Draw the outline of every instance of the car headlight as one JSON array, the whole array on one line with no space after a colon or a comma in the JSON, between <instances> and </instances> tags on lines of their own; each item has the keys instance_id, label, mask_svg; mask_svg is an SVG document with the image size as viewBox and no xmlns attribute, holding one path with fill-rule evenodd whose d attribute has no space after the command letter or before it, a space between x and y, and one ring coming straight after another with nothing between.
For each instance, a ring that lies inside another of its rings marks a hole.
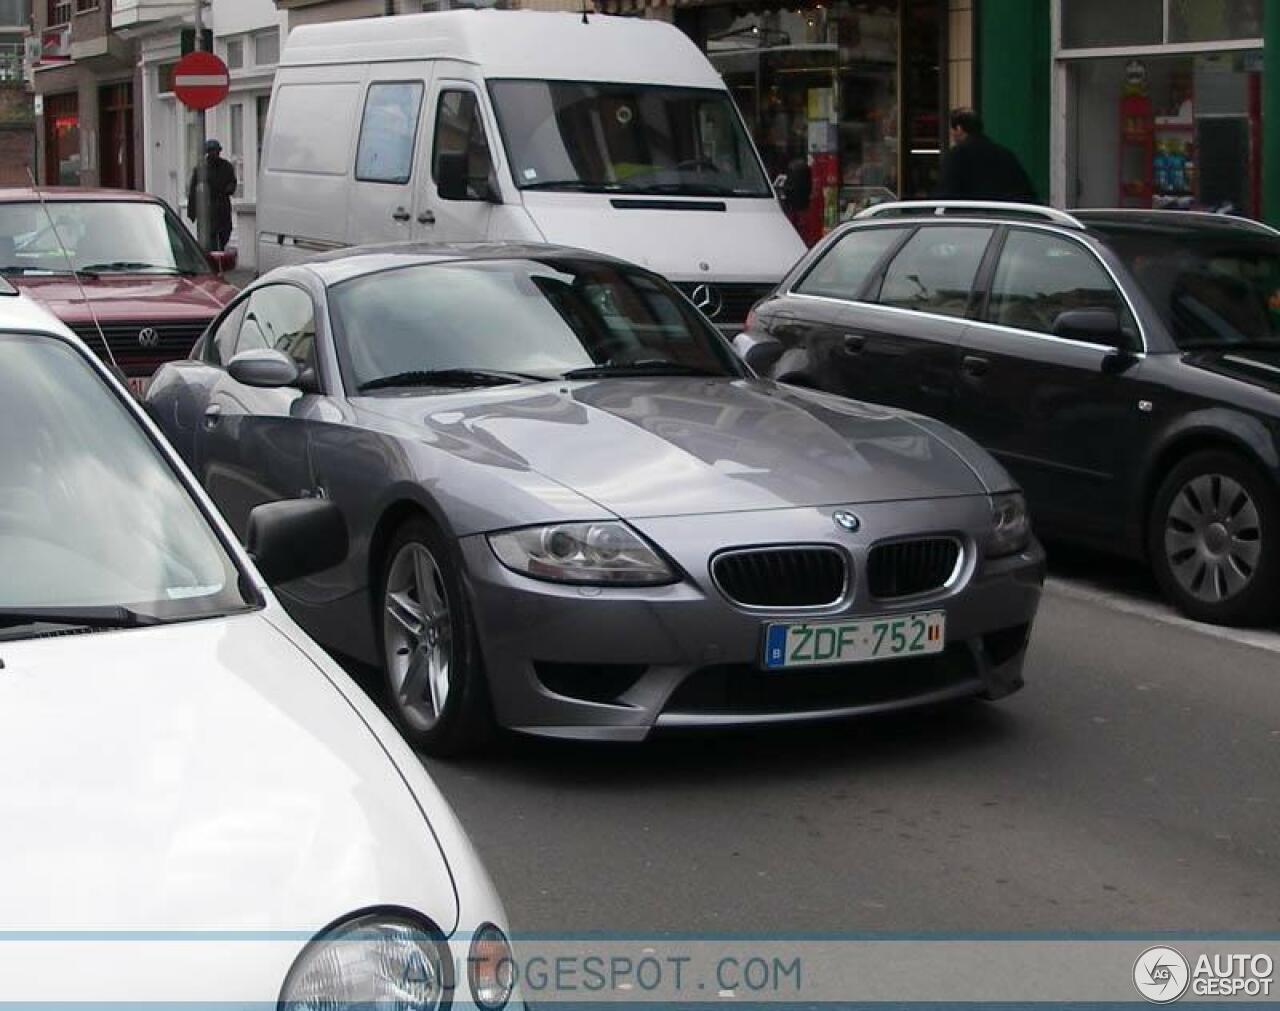
<instances>
[{"instance_id":1,"label":"car headlight","mask_svg":"<svg viewBox=\"0 0 1280 1011\"><path fill-rule=\"evenodd\" d=\"M406 916L391 914L371 914L354 918L314 939L299 956L287 976L279 1003L280 1011L316 1011L338 1007L393 1007L407 1011L436 1011L452 983L446 975L449 960L442 954L442 942L422 925Z\"/></svg>"},{"instance_id":2,"label":"car headlight","mask_svg":"<svg viewBox=\"0 0 1280 1011\"><path fill-rule=\"evenodd\" d=\"M468 979L472 996L477 1006L486 1011L501 1011L510 999L515 983L515 969L513 955L507 938L499 928L491 924L486 924L474 933L468 957Z\"/></svg>"},{"instance_id":3,"label":"car headlight","mask_svg":"<svg viewBox=\"0 0 1280 1011\"><path fill-rule=\"evenodd\" d=\"M1016 553L1025 548L1030 541L1031 531L1024 496L1018 492L1009 492L992 496L992 528L987 553L989 557L997 557Z\"/></svg>"},{"instance_id":4,"label":"car headlight","mask_svg":"<svg viewBox=\"0 0 1280 1011\"><path fill-rule=\"evenodd\" d=\"M489 535L489 542L498 559L509 569L536 578L567 583L597 585L652 585L673 582L675 576L670 566L647 544L625 524L615 521L569 523L527 528Z\"/></svg>"}]
</instances>

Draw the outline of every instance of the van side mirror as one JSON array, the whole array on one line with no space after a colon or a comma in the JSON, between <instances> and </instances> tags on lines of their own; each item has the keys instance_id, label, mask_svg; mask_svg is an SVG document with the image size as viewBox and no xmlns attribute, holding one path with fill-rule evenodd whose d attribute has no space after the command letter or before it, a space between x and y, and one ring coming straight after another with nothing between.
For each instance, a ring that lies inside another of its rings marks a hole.
<instances>
[{"instance_id":1,"label":"van side mirror","mask_svg":"<svg viewBox=\"0 0 1280 1011\"><path fill-rule=\"evenodd\" d=\"M740 333L733 341L734 350L745 364L758 375L767 376L770 370L781 357L785 349L783 344L775 338L744 333Z\"/></svg>"},{"instance_id":2,"label":"van side mirror","mask_svg":"<svg viewBox=\"0 0 1280 1011\"><path fill-rule=\"evenodd\" d=\"M275 388L299 386L300 374L296 362L283 352L268 348L254 348L236 354L227 365L227 371L231 378L243 385L260 388Z\"/></svg>"},{"instance_id":3,"label":"van side mirror","mask_svg":"<svg viewBox=\"0 0 1280 1011\"><path fill-rule=\"evenodd\" d=\"M436 178L437 192L442 200L461 201L480 199L490 203L500 203L501 199L487 174L482 177L473 178L469 176L469 155L465 152L440 152L436 158Z\"/></svg>"},{"instance_id":4,"label":"van side mirror","mask_svg":"<svg viewBox=\"0 0 1280 1011\"><path fill-rule=\"evenodd\" d=\"M277 501L258 505L249 514L245 542L248 552L267 583L272 586L319 573L340 564L347 556L349 547L347 527L339 506L328 500L307 498Z\"/></svg>"}]
</instances>

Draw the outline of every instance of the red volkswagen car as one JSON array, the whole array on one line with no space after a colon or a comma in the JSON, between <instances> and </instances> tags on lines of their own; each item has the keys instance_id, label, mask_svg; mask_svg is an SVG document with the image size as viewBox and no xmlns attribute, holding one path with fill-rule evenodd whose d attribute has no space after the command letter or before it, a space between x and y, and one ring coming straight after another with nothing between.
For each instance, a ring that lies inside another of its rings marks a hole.
<instances>
[{"instance_id":1,"label":"red volkswagen car","mask_svg":"<svg viewBox=\"0 0 1280 1011\"><path fill-rule=\"evenodd\" d=\"M166 361L185 357L205 328L236 291L222 276L235 265L235 252L204 253L181 220L157 197L132 191L53 188L0 190L0 274L45 305L102 357L120 368L139 394L155 369Z\"/></svg>"}]
</instances>

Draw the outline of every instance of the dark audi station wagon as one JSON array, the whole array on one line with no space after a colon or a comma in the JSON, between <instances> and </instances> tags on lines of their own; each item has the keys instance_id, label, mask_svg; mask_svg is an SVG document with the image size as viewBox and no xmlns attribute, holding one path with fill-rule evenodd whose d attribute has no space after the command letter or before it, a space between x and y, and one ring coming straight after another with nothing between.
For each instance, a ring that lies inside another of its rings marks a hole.
<instances>
[{"instance_id":1,"label":"dark audi station wagon","mask_svg":"<svg viewBox=\"0 0 1280 1011\"><path fill-rule=\"evenodd\" d=\"M774 378L930 415L953 425L997 456L1023 485L1037 529L1046 537L1079 542L1149 561L1164 592L1189 616L1230 625L1280 618L1280 233L1257 222L1214 214L1119 210L1061 211L1028 205L915 202L875 206L816 246L752 313L736 343L755 369Z\"/></svg>"}]
</instances>

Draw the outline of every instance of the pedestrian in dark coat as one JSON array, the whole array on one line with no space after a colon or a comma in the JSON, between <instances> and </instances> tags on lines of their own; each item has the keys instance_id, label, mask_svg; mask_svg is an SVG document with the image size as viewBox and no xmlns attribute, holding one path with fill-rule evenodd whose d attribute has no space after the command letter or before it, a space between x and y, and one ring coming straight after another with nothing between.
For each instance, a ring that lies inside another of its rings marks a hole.
<instances>
[{"instance_id":1,"label":"pedestrian in dark coat","mask_svg":"<svg viewBox=\"0 0 1280 1011\"><path fill-rule=\"evenodd\" d=\"M1037 202L1035 190L1025 170L1012 151L987 137L980 117L971 110L955 110L950 117L952 146L944 157L935 199Z\"/></svg>"},{"instance_id":2,"label":"pedestrian in dark coat","mask_svg":"<svg viewBox=\"0 0 1280 1011\"><path fill-rule=\"evenodd\" d=\"M210 199L210 250L224 250L232 230L232 209L231 200L238 188L234 165L221 157L221 145L217 140L211 139L206 142L206 165ZM193 222L197 222L198 214L197 194L199 183L199 167L192 171L188 192L187 216Z\"/></svg>"}]
</instances>

